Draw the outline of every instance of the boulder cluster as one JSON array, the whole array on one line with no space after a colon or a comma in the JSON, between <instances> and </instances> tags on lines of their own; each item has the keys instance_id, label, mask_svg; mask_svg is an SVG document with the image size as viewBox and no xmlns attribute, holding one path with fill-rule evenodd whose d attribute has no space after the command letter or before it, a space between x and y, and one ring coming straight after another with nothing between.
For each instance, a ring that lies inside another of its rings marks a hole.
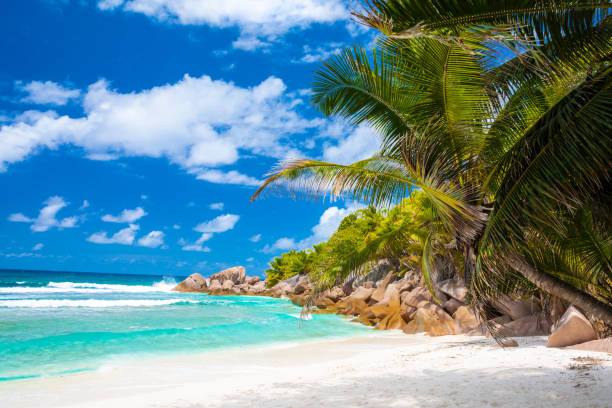
<instances>
[{"instance_id":1,"label":"boulder cluster","mask_svg":"<svg viewBox=\"0 0 612 408\"><path fill-rule=\"evenodd\" d=\"M195 292L208 293L212 295L262 295L266 290L266 283L258 277L247 277L245 268L240 266L229 268L210 276L208 281L202 275L195 273L186 278L185 280L172 289L175 291L184 292Z\"/></svg>"},{"instance_id":2,"label":"boulder cluster","mask_svg":"<svg viewBox=\"0 0 612 408\"><path fill-rule=\"evenodd\" d=\"M466 306L467 287L460 280L448 279L437 282L433 288L433 296L418 272L409 272L400 278L394 272L379 268L361 279L335 286L320 293L315 293L313 285L306 275L296 275L280 282L268 289L265 282L256 277L247 277L245 268L239 266L224 270L211 276L208 282L200 273L191 275L172 290L183 292L203 292L214 295L253 295L279 297L286 297L296 305L304 306L310 299L314 313L336 313L352 317L354 321L382 330L401 330L408 334L425 333L431 336L438 336L458 334L477 335L488 335L487 326L495 329L497 333L505 338L513 337L549 335L547 347L569 347L612 352L612 341L608 339L599 340L596 331L589 320L576 308L571 306L555 318L542 310L538 302L531 299L499 298L491 306L498 316L484 323ZM505 347L518 345L514 340L504 340Z\"/></svg>"}]
</instances>

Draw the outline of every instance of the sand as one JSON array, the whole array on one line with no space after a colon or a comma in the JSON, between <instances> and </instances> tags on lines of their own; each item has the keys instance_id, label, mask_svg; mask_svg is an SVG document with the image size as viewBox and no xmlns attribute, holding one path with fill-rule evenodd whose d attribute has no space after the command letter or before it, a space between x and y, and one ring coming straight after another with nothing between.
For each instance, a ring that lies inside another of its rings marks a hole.
<instances>
[{"instance_id":1,"label":"sand","mask_svg":"<svg viewBox=\"0 0 612 408\"><path fill-rule=\"evenodd\" d=\"M28 407L122 408L155 407L197 408L202 407L534 407L612 407L612 354L545 348L546 338L518 338L520 347L503 349L495 347L492 340L481 337L449 336L432 338L421 335L407 335L395 332L374 332L357 338L329 340L292 345L234 349L228 351L169 357L117 361L97 371L38 379L16 381L0 384L0 406L13 408Z\"/></svg>"}]
</instances>

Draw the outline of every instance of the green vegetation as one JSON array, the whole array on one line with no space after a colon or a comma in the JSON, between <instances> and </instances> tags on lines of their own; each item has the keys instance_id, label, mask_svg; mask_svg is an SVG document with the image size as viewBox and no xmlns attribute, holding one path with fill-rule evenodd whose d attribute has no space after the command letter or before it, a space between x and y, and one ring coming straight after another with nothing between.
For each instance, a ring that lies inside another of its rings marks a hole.
<instances>
[{"instance_id":1,"label":"green vegetation","mask_svg":"<svg viewBox=\"0 0 612 408\"><path fill-rule=\"evenodd\" d=\"M396 0L367 0L354 17L382 33L371 53L358 45L325 62L315 75L312 101L324 115L339 115L356 124L369 122L383 138L378 155L347 166L307 159L283 162L254 196L270 186L285 186L290 192L314 195L330 192L380 207L399 203L416 189L422 191L422 202L411 220L385 213L356 248L348 238L337 244L339 250L310 266L322 288L363 270L362 265L388 251L399 251L399 256L420 250L421 269L427 278L437 256L450 250L471 293L472 304L485 318L488 301L502 293L517 293L539 289L574 304L612 325L612 96L612 6L609 1L517 0L510 1ZM400 252L406 242L411 249ZM423 222L412 222L420 216Z\"/></svg>"}]
</instances>

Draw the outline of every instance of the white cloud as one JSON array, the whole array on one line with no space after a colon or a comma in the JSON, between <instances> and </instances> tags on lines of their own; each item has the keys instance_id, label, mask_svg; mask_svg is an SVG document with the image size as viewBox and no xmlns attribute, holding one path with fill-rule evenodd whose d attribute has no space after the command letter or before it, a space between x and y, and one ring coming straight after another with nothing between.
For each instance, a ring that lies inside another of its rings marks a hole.
<instances>
[{"instance_id":1,"label":"white cloud","mask_svg":"<svg viewBox=\"0 0 612 408\"><path fill-rule=\"evenodd\" d=\"M92 234L91 236L87 238L87 241L94 243L101 244L112 244L131 245L134 241L136 234L139 229L139 225L130 224L129 227L123 229L114 234L110 237L107 236L107 232L103 231Z\"/></svg>"},{"instance_id":2,"label":"white cloud","mask_svg":"<svg viewBox=\"0 0 612 408\"><path fill-rule=\"evenodd\" d=\"M123 210L119 216L115 216L108 214L104 215L101 219L105 222L118 223L132 223L148 214L140 207L136 207L138 208L132 210L126 209Z\"/></svg>"},{"instance_id":3,"label":"white cloud","mask_svg":"<svg viewBox=\"0 0 612 408\"><path fill-rule=\"evenodd\" d=\"M41 243L37 243L37 244L33 246L32 250L34 251L38 251L42 249L44 246L45 245Z\"/></svg>"},{"instance_id":4,"label":"white cloud","mask_svg":"<svg viewBox=\"0 0 612 408\"><path fill-rule=\"evenodd\" d=\"M342 139L335 145L327 145L324 149L324 160L336 163L344 164L348 164L371 157L374 154L379 150L380 144L380 138L376 132L369 126L364 124L357 127L346 138Z\"/></svg>"},{"instance_id":5,"label":"white cloud","mask_svg":"<svg viewBox=\"0 0 612 408\"><path fill-rule=\"evenodd\" d=\"M90 202L89 204L88 200L84 200L82 204L79 208L79 210L83 210L89 207L90 206Z\"/></svg>"},{"instance_id":6,"label":"white cloud","mask_svg":"<svg viewBox=\"0 0 612 408\"><path fill-rule=\"evenodd\" d=\"M178 82L130 93L121 93L111 89L108 82L101 80L91 85L83 97L84 117L61 116L52 111L44 112L32 111L24 112L10 123L0 126L0 171L6 170L8 164L21 161L45 148L52 149L68 144L82 148L89 159L110 160L125 156L164 157L193 174L199 179L215 183L240 184L254 186L259 184L259 180L231 169L221 171L215 167L235 164L243 151L245 156L258 155L278 159L296 151L288 142L289 136L320 128L326 122L321 119L306 119L294 111L294 101L286 92L286 86L281 79L270 77L254 87L244 88L205 76L194 78L187 75Z\"/></svg>"},{"instance_id":7,"label":"white cloud","mask_svg":"<svg viewBox=\"0 0 612 408\"><path fill-rule=\"evenodd\" d=\"M233 229L235 225L239 220L240 216L232 214L226 214L217 217L210 221L205 222L201 223L194 228L194 230L199 232L218 233L227 231Z\"/></svg>"},{"instance_id":8,"label":"white cloud","mask_svg":"<svg viewBox=\"0 0 612 408\"><path fill-rule=\"evenodd\" d=\"M325 45L313 48L308 45L304 45L303 49L304 54L299 60L295 60L292 62L310 63L314 63L322 61L327 59L332 56L341 54L342 48L342 43L330 43Z\"/></svg>"},{"instance_id":9,"label":"white cloud","mask_svg":"<svg viewBox=\"0 0 612 408\"><path fill-rule=\"evenodd\" d=\"M139 197L143 200L147 200L148 198L148 196L144 194L143 194Z\"/></svg>"},{"instance_id":10,"label":"white cloud","mask_svg":"<svg viewBox=\"0 0 612 408\"><path fill-rule=\"evenodd\" d=\"M199 239L193 244L185 244L185 243L184 239L178 242L183 244L182 250L187 251L210 252L210 248L203 246L204 242L209 240L214 235L211 233L203 233Z\"/></svg>"},{"instance_id":11,"label":"white cloud","mask_svg":"<svg viewBox=\"0 0 612 408\"><path fill-rule=\"evenodd\" d=\"M160 231L151 231L150 233L143 237L139 239L137 243L140 246L152 248L156 248L164 244L164 238L165 234Z\"/></svg>"},{"instance_id":12,"label":"white cloud","mask_svg":"<svg viewBox=\"0 0 612 408\"><path fill-rule=\"evenodd\" d=\"M179 0L99 0L98 7L103 10L110 10L117 9L144 14L162 21L168 21L181 24L200 24L219 28L238 27L240 31L240 38L233 43L236 48L253 49L266 43L262 39L273 41L294 28L305 28L316 23L330 24L348 18L348 12L343 0L259 0L255 1L235 0L213 1Z\"/></svg>"},{"instance_id":13,"label":"white cloud","mask_svg":"<svg viewBox=\"0 0 612 408\"><path fill-rule=\"evenodd\" d=\"M263 252L268 253L280 250L289 250L293 249L302 250L311 247L315 244L325 241L335 232L343 219L352 213L365 206L357 203L351 203L345 208L331 207L325 210L321 216L318 223L311 229L312 235L298 241L293 238L283 237L279 239L271 245L265 245Z\"/></svg>"},{"instance_id":14,"label":"white cloud","mask_svg":"<svg viewBox=\"0 0 612 408\"><path fill-rule=\"evenodd\" d=\"M222 202L218 202L220 203L214 203L210 204L209 208L213 210L223 210L224 206L224 203Z\"/></svg>"},{"instance_id":15,"label":"white cloud","mask_svg":"<svg viewBox=\"0 0 612 408\"><path fill-rule=\"evenodd\" d=\"M207 170L203 171L198 171L196 179L203 180L215 183L228 184L234 184L250 186L259 186L261 183L261 181L257 179L240 173L234 170L228 172L224 172L219 170Z\"/></svg>"},{"instance_id":16,"label":"white cloud","mask_svg":"<svg viewBox=\"0 0 612 408\"><path fill-rule=\"evenodd\" d=\"M69 89L57 83L50 81L34 81L24 84L20 81L16 82L16 87L28 95L21 99L21 101L30 103L39 104L65 105L70 100L80 96L80 90L74 89Z\"/></svg>"},{"instance_id":17,"label":"white cloud","mask_svg":"<svg viewBox=\"0 0 612 408\"><path fill-rule=\"evenodd\" d=\"M35 218L30 218L21 213L12 214L8 217L8 221L17 222L31 223L30 230L37 232L43 232L55 227L59 229L68 228L72 228L76 226L78 219L76 216L69 217L59 220L55 217L60 210L68 205L60 196L53 196L44 202L45 206L40 210L39 215Z\"/></svg>"},{"instance_id":18,"label":"white cloud","mask_svg":"<svg viewBox=\"0 0 612 408\"><path fill-rule=\"evenodd\" d=\"M247 260L245 261L249 262L253 262L255 259L252 257L250 257L245 259Z\"/></svg>"},{"instance_id":19,"label":"white cloud","mask_svg":"<svg viewBox=\"0 0 612 408\"><path fill-rule=\"evenodd\" d=\"M179 226L181 225L175 224L173 225L173 229L178 230L182 227Z\"/></svg>"},{"instance_id":20,"label":"white cloud","mask_svg":"<svg viewBox=\"0 0 612 408\"><path fill-rule=\"evenodd\" d=\"M253 236L248 239L252 242L259 242L262 236L262 234L257 234Z\"/></svg>"}]
</instances>

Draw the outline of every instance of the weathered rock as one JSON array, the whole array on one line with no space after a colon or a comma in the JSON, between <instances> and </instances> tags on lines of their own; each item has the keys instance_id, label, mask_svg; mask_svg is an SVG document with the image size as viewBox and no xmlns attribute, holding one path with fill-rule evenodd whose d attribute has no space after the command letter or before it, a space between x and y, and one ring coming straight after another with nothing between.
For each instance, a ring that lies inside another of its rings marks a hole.
<instances>
[{"instance_id":1,"label":"weathered rock","mask_svg":"<svg viewBox=\"0 0 612 408\"><path fill-rule=\"evenodd\" d=\"M264 292L266 289L266 282L262 281L261 281L249 286L247 290L249 293L253 293L256 294Z\"/></svg>"},{"instance_id":2,"label":"weathered rock","mask_svg":"<svg viewBox=\"0 0 612 408\"><path fill-rule=\"evenodd\" d=\"M514 299L508 296L503 296L492 300L492 304L497 310L503 314L510 316L512 320L517 320L523 317L540 313L541 311L539 304L531 299Z\"/></svg>"},{"instance_id":3,"label":"weathered rock","mask_svg":"<svg viewBox=\"0 0 612 408\"><path fill-rule=\"evenodd\" d=\"M245 282L249 285L254 285L259 282L261 281L260 277L254 276L252 277L246 277Z\"/></svg>"},{"instance_id":4,"label":"weathered rock","mask_svg":"<svg viewBox=\"0 0 612 408\"><path fill-rule=\"evenodd\" d=\"M376 329L381 330L402 330L406 325L406 323L399 313L395 312L385 317L376 325Z\"/></svg>"},{"instance_id":5,"label":"weathered rock","mask_svg":"<svg viewBox=\"0 0 612 408\"><path fill-rule=\"evenodd\" d=\"M476 329L480 326L480 322L473 312L465 306L460 306L453 315L453 319L455 323L456 333L467 333L472 330Z\"/></svg>"},{"instance_id":6,"label":"weathered rock","mask_svg":"<svg viewBox=\"0 0 612 408\"><path fill-rule=\"evenodd\" d=\"M306 275L301 275L298 280L293 290L294 295L295 294L301 294L311 289L311 285L310 281Z\"/></svg>"},{"instance_id":7,"label":"weathered rock","mask_svg":"<svg viewBox=\"0 0 612 408\"><path fill-rule=\"evenodd\" d=\"M173 291L184 292L197 292L206 291L207 287L206 279L202 275L198 273L194 273L188 277L183 281L177 285L172 289Z\"/></svg>"},{"instance_id":8,"label":"weathered rock","mask_svg":"<svg viewBox=\"0 0 612 408\"><path fill-rule=\"evenodd\" d=\"M359 287L348 297L343 300L349 299L360 300L365 302L369 301L371 296L374 291L374 289L370 288Z\"/></svg>"},{"instance_id":9,"label":"weathered rock","mask_svg":"<svg viewBox=\"0 0 612 408\"><path fill-rule=\"evenodd\" d=\"M404 292L401 296L401 303L409 306L416 307L422 301L434 301L431 295L427 289L423 287L417 287L409 292Z\"/></svg>"},{"instance_id":10,"label":"weathered rock","mask_svg":"<svg viewBox=\"0 0 612 408\"><path fill-rule=\"evenodd\" d=\"M332 301L332 302L336 302L341 298L345 296L344 290L339 286L335 286L323 292L321 296L326 297Z\"/></svg>"},{"instance_id":11,"label":"weathered rock","mask_svg":"<svg viewBox=\"0 0 612 408\"><path fill-rule=\"evenodd\" d=\"M218 281L211 281L211 282L208 289L210 290L208 291L218 291L223 289L222 284Z\"/></svg>"},{"instance_id":12,"label":"weathered rock","mask_svg":"<svg viewBox=\"0 0 612 408\"><path fill-rule=\"evenodd\" d=\"M405 304L401 304L400 307L400 314L402 318L403 318L405 322L409 322L414 319L415 314L417 309L414 307Z\"/></svg>"},{"instance_id":13,"label":"weathered rock","mask_svg":"<svg viewBox=\"0 0 612 408\"><path fill-rule=\"evenodd\" d=\"M246 272L245 268L241 266L229 268L215 274L211 275L210 279L211 285L213 281L218 281L222 284L229 280L236 285L244 283L246 276Z\"/></svg>"},{"instance_id":14,"label":"weathered rock","mask_svg":"<svg viewBox=\"0 0 612 408\"><path fill-rule=\"evenodd\" d=\"M603 352L612 354L612 336L604 339L590 341L583 343L570 346L566 347L567 349L588 351Z\"/></svg>"},{"instance_id":15,"label":"weathered rock","mask_svg":"<svg viewBox=\"0 0 612 408\"><path fill-rule=\"evenodd\" d=\"M364 283L369 281L376 282L384 278L393 268L393 262L387 259L383 259L378 261L374 267L364 276L360 278L355 279L352 284L355 289L360 286L363 286Z\"/></svg>"},{"instance_id":16,"label":"weathered rock","mask_svg":"<svg viewBox=\"0 0 612 408\"><path fill-rule=\"evenodd\" d=\"M233 288L234 286L234 282L231 280L225 280L222 284L222 289L227 290L229 290ZM239 290L238 287L237 289Z\"/></svg>"},{"instance_id":17,"label":"weathered rock","mask_svg":"<svg viewBox=\"0 0 612 408\"><path fill-rule=\"evenodd\" d=\"M383 298L385 294L387 287L392 280L396 276L394 276L393 272L389 272L385 277L385 278L377 282L376 287L374 291L371 296L372 301L376 302L380 302Z\"/></svg>"},{"instance_id":18,"label":"weathered rock","mask_svg":"<svg viewBox=\"0 0 612 408\"><path fill-rule=\"evenodd\" d=\"M357 299L350 297L348 297L335 304L337 308L341 314L350 315L361 315L369 307L363 300Z\"/></svg>"},{"instance_id":19,"label":"weathered rock","mask_svg":"<svg viewBox=\"0 0 612 408\"><path fill-rule=\"evenodd\" d=\"M431 336L438 336L455 334L456 333L454 321L450 315L449 315L440 307L431 303L423 302L416 312L413 320L407 324L403 329L404 332L408 334L415 334L421 332L425 332Z\"/></svg>"},{"instance_id":20,"label":"weathered rock","mask_svg":"<svg viewBox=\"0 0 612 408\"><path fill-rule=\"evenodd\" d=\"M231 292L235 294L239 294L244 293L238 286L233 286L230 290Z\"/></svg>"},{"instance_id":21,"label":"weathered rock","mask_svg":"<svg viewBox=\"0 0 612 408\"><path fill-rule=\"evenodd\" d=\"M503 337L517 337L532 336L549 335L551 324L546 315L541 313L536 315L527 316L503 325L499 330L499 334Z\"/></svg>"},{"instance_id":22,"label":"weathered rock","mask_svg":"<svg viewBox=\"0 0 612 408\"><path fill-rule=\"evenodd\" d=\"M587 318L573 306L570 306L558 322L553 328L546 347L565 347L583 343L597 339L596 333L593 327Z\"/></svg>"},{"instance_id":23,"label":"weathered rock","mask_svg":"<svg viewBox=\"0 0 612 408\"><path fill-rule=\"evenodd\" d=\"M367 281L366 283L365 281L361 287L368 288L366 289L371 289L375 288L375 283L371 281Z\"/></svg>"},{"instance_id":24,"label":"weathered rock","mask_svg":"<svg viewBox=\"0 0 612 408\"><path fill-rule=\"evenodd\" d=\"M329 297L325 296L321 295L323 296L318 296L314 301L314 305L318 307L319 308L326 308L331 307L335 305L335 302L330 299Z\"/></svg>"},{"instance_id":25,"label":"weathered rock","mask_svg":"<svg viewBox=\"0 0 612 408\"><path fill-rule=\"evenodd\" d=\"M453 298L451 298L442 304L443 308L451 315L455 313L459 307L463 306L463 303Z\"/></svg>"},{"instance_id":26,"label":"weathered rock","mask_svg":"<svg viewBox=\"0 0 612 408\"><path fill-rule=\"evenodd\" d=\"M439 290L461 302L465 302L465 300L467 293L467 289L463 282L459 282L453 279L451 279L440 282L436 285Z\"/></svg>"},{"instance_id":27,"label":"weathered rock","mask_svg":"<svg viewBox=\"0 0 612 408\"><path fill-rule=\"evenodd\" d=\"M279 282L270 289L271 294L277 296L286 296L293 293L294 289L298 282L300 275L294 275L294 276Z\"/></svg>"}]
</instances>

